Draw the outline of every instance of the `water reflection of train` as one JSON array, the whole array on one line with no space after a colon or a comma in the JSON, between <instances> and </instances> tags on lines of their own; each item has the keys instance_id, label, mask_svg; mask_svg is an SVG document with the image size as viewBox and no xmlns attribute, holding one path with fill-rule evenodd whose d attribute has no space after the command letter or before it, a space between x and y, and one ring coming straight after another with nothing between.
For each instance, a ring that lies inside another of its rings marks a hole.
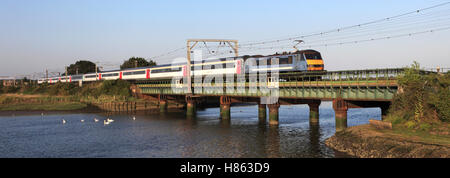
<instances>
[{"instance_id":1,"label":"water reflection of train","mask_svg":"<svg viewBox=\"0 0 450 178\"><path fill-rule=\"evenodd\" d=\"M191 66L191 75L199 75L204 76L214 74L237 74L261 72L279 71L280 73L295 72L324 71L324 63L320 53L314 50L303 50L292 53L286 53L264 56L247 56L217 59L213 60L204 60L200 62L193 62ZM129 69L108 71L104 71L97 73L90 73L81 75L77 75L47 78L38 79L39 84L46 82L50 83L65 82L77 82L81 81L85 82L101 80L115 80L119 79L126 80L133 80L168 79L175 77L182 77L187 76L186 63L161 65L150 67L145 67ZM278 59L278 64L272 64L274 58Z\"/></svg>"}]
</instances>

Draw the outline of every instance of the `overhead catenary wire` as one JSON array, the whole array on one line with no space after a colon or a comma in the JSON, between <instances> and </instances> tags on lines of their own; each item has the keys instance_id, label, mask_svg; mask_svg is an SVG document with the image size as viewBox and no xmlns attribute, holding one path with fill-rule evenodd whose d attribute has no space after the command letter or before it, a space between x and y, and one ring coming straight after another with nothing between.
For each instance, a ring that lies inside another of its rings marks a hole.
<instances>
[{"instance_id":1,"label":"overhead catenary wire","mask_svg":"<svg viewBox=\"0 0 450 178\"><path fill-rule=\"evenodd\" d=\"M351 44L361 43L365 42L383 40L398 38L402 37L413 36L428 33L438 32L441 31L450 30L450 26L446 27L440 28L410 33L401 34L389 36L385 36L376 38L370 38L358 40L350 41L345 41L332 43L328 43L313 45L301 45L299 46L305 47L309 47L309 48L313 47L328 46L340 45ZM248 48L251 50L255 50L274 49L286 49L291 48L293 47L283 46L273 46L269 47L262 47Z\"/></svg>"},{"instance_id":2,"label":"overhead catenary wire","mask_svg":"<svg viewBox=\"0 0 450 178\"><path fill-rule=\"evenodd\" d=\"M416 14L433 9L440 7L442 7L450 4L450 2L446 2L440 4L425 8L401 14L372 21L364 23L348 26L331 30L327 31L318 32L305 35L300 35L288 37L283 38L279 39L264 41L247 43L243 43L239 46L244 46L261 45L271 43L277 43L285 41L291 41L297 39L308 38L306 37L320 36L332 33L344 31L350 29L352 29L367 26L369 25L391 20L406 16L412 14Z\"/></svg>"},{"instance_id":3,"label":"overhead catenary wire","mask_svg":"<svg viewBox=\"0 0 450 178\"><path fill-rule=\"evenodd\" d=\"M309 38L304 45L313 45L317 46L318 43L330 43L337 40L348 40L353 39L354 42L363 41L363 40L354 38L364 37L372 39L379 39L378 35L387 35L396 36L396 34L389 34L394 32L398 33L403 32L407 34L414 33L409 31L407 27L411 29L417 30L419 27L425 31L427 31L429 26L436 27L435 25L440 26L448 24L436 24L430 22L448 22L449 18L444 18L450 16L450 9L438 9L439 7L443 7L450 4L450 2L446 2L437 5L397 15L376 20L368 22L327 31L313 33L306 35L294 36L266 41L262 41L254 43L241 43L240 48L242 53L248 49L255 49L255 46L266 46L275 43L279 43L279 46L262 47L262 49L291 48L293 45L292 41L296 39L300 39ZM216 56L227 54L227 52L220 53L218 49L211 55L209 48L217 47L219 49L222 45L220 44L216 46L205 46L209 52L208 56ZM180 50L187 48L185 47L174 50L158 57L169 56L174 54ZM348 42L340 42L337 44L346 43ZM427 26L419 26L421 25L429 25ZM202 47L196 47L201 49Z\"/></svg>"},{"instance_id":4,"label":"overhead catenary wire","mask_svg":"<svg viewBox=\"0 0 450 178\"><path fill-rule=\"evenodd\" d=\"M355 44L367 42L391 39L441 31L448 30L450 23L450 9L445 8L450 2L445 2L436 5L409 12L396 15L363 23L337 28L331 30L315 32L302 35L295 35L273 38L269 40L250 42L245 42L240 44L240 52L255 52L268 49L272 50L287 49L293 49L293 41L297 39L307 39L304 44L298 45L301 47L323 47L350 44ZM206 56L211 57L225 55L229 54L228 51L219 52L221 48L226 47L226 45L209 46L205 44L205 46L197 46L196 48L201 49L206 48L209 52ZM166 58L177 55L184 55L186 51L187 47L181 47L146 59L154 60ZM105 68L120 66L120 64L102 64ZM53 72L49 72L49 74L61 73L65 70L62 68ZM210 51L214 48L218 48L214 52ZM45 71L39 74L45 76Z\"/></svg>"}]
</instances>

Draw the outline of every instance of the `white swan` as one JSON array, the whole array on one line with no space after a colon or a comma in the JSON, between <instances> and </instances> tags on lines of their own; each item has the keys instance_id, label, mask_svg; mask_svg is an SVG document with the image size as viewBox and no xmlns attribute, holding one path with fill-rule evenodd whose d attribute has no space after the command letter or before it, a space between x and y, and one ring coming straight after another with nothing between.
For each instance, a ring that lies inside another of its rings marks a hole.
<instances>
[{"instance_id":1,"label":"white swan","mask_svg":"<svg viewBox=\"0 0 450 178\"><path fill-rule=\"evenodd\" d=\"M135 120L136 120L136 117L134 115L132 119Z\"/></svg>"},{"instance_id":2,"label":"white swan","mask_svg":"<svg viewBox=\"0 0 450 178\"><path fill-rule=\"evenodd\" d=\"M96 118L94 118L94 122L98 122L99 120Z\"/></svg>"},{"instance_id":3,"label":"white swan","mask_svg":"<svg viewBox=\"0 0 450 178\"><path fill-rule=\"evenodd\" d=\"M108 117L107 122L111 122L110 123L115 121L113 120L109 118Z\"/></svg>"},{"instance_id":4,"label":"white swan","mask_svg":"<svg viewBox=\"0 0 450 178\"><path fill-rule=\"evenodd\" d=\"M66 122L66 120L62 119L62 123L65 124Z\"/></svg>"},{"instance_id":5,"label":"white swan","mask_svg":"<svg viewBox=\"0 0 450 178\"><path fill-rule=\"evenodd\" d=\"M86 120L81 120L81 122L84 122Z\"/></svg>"},{"instance_id":6,"label":"white swan","mask_svg":"<svg viewBox=\"0 0 450 178\"><path fill-rule=\"evenodd\" d=\"M104 125L109 125L111 123L109 122L105 120L104 119L104 123L103 121Z\"/></svg>"}]
</instances>

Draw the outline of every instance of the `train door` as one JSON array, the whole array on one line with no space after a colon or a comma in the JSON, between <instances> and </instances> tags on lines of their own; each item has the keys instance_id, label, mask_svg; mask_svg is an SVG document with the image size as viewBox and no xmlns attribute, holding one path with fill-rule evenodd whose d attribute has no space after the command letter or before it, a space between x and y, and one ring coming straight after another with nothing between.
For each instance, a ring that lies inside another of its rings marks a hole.
<instances>
[{"instance_id":1,"label":"train door","mask_svg":"<svg viewBox=\"0 0 450 178\"><path fill-rule=\"evenodd\" d=\"M151 73L150 69L146 69L146 79L150 79L150 71Z\"/></svg>"},{"instance_id":2,"label":"train door","mask_svg":"<svg viewBox=\"0 0 450 178\"><path fill-rule=\"evenodd\" d=\"M237 60L236 63L236 74L241 74L242 70L241 72L242 68L242 61L241 60Z\"/></svg>"}]
</instances>

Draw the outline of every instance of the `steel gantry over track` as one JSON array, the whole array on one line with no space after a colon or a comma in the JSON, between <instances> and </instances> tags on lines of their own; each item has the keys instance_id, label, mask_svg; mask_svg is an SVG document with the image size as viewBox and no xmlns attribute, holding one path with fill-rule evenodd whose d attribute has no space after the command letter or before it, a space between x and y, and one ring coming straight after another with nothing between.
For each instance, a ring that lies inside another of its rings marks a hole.
<instances>
[{"instance_id":1,"label":"steel gantry over track","mask_svg":"<svg viewBox=\"0 0 450 178\"><path fill-rule=\"evenodd\" d=\"M238 40L217 39L216 39L188 39L187 42L187 68L186 73L187 71L187 76L191 76L191 57L192 49L200 42L202 42L206 44L208 42L217 42L227 44L232 48L234 52L236 57L238 57L239 53L238 51L239 47L238 44ZM188 78L187 81L187 92L188 94L192 94L192 82L191 78ZM234 44L234 45L232 44L233 42ZM190 44L193 43L192 45Z\"/></svg>"}]
</instances>

